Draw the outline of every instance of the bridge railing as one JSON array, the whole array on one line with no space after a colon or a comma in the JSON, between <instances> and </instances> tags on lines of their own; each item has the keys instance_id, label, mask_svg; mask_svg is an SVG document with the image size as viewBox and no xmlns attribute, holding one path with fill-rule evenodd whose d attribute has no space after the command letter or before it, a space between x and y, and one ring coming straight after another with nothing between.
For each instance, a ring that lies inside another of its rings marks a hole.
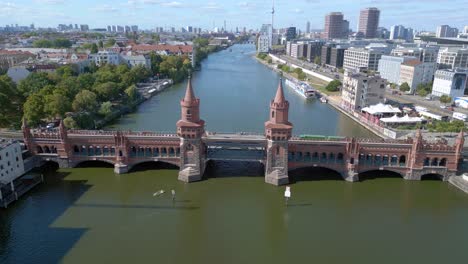
<instances>
[{"instance_id":1,"label":"bridge railing","mask_svg":"<svg viewBox=\"0 0 468 264\"><path fill-rule=\"evenodd\" d=\"M208 136L225 135L229 135L252 136L265 136L265 134L264 133L254 132L216 132L206 131L206 135Z\"/></svg>"},{"instance_id":2,"label":"bridge railing","mask_svg":"<svg viewBox=\"0 0 468 264\"><path fill-rule=\"evenodd\" d=\"M160 132L140 131L120 131L120 134L127 136L149 137L177 137L177 134L169 132ZM118 131L102 130L69 130L68 133L70 135L101 136L113 136L117 135Z\"/></svg>"}]
</instances>

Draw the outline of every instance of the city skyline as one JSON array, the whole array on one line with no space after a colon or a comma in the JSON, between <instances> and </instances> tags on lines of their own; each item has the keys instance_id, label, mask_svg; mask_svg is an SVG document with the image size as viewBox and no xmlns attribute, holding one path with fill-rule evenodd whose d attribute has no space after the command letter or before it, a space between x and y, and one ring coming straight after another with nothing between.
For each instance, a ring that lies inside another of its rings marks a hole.
<instances>
[{"instance_id":1,"label":"city skyline","mask_svg":"<svg viewBox=\"0 0 468 264\"><path fill-rule=\"evenodd\" d=\"M215 27L222 28L225 20L227 24L227 30L235 30L236 27L259 28L260 24L271 22L271 0L247 1L228 0L224 1L181 0L177 1L148 0L102 1L97 2L88 0L79 1L63 0L10 0L0 2L0 17L3 22L1 26L8 24L28 25L33 23L38 27L55 27L59 24L89 24L91 28L104 28L108 25L125 25L133 24L138 25L143 29L151 29L156 26L160 27L173 26L179 27L189 25L210 29ZM342 12L349 21L351 30L357 30L360 10L369 7L377 7L381 10L380 25L387 28L393 25L401 24L420 30L435 31L437 26L447 24L462 29L467 22L462 9L456 7L468 4L468 0L452 0L449 7L440 8L440 1L432 0L394 0L390 1L376 0L368 0L351 3L349 1L335 0L324 1L318 0L298 0L292 5L287 1L275 0L275 28L282 27L295 26L304 31L307 20L311 22L311 29L323 29L325 14L332 12Z\"/></svg>"}]
</instances>

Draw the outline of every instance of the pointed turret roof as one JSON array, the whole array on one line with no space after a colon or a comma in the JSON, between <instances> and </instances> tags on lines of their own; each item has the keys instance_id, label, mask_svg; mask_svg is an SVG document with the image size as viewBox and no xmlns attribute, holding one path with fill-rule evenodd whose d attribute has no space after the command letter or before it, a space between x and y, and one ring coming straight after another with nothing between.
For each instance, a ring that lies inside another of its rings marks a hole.
<instances>
[{"instance_id":1,"label":"pointed turret roof","mask_svg":"<svg viewBox=\"0 0 468 264\"><path fill-rule=\"evenodd\" d=\"M276 94L274 101L276 103L284 103L286 101L283 90L282 82L282 78L280 78L279 83Z\"/></svg>"},{"instance_id":2,"label":"pointed turret roof","mask_svg":"<svg viewBox=\"0 0 468 264\"><path fill-rule=\"evenodd\" d=\"M191 102L196 100L196 98L193 91L191 79L191 75L190 77L189 75L188 80L185 96L183 100L185 101L183 102Z\"/></svg>"}]
</instances>

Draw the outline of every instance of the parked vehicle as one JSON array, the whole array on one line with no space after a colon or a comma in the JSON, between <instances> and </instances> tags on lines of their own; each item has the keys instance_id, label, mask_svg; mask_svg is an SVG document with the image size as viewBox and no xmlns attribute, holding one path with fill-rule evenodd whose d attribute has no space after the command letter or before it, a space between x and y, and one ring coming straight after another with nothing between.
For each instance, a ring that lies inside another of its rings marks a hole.
<instances>
[{"instance_id":1,"label":"parked vehicle","mask_svg":"<svg viewBox=\"0 0 468 264\"><path fill-rule=\"evenodd\" d=\"M462 113L458 112L454 112L452 117L457 120L466 121L467 121L468 116Z\"/></svg>"}]
</instances>

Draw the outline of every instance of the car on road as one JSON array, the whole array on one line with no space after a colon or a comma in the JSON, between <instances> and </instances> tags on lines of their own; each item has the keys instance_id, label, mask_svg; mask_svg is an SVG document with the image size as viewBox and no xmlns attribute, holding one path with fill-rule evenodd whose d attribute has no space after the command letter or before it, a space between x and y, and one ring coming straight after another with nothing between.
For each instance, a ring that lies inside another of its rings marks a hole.
<instances>
[{"instance_id":1,"label":"car on road","mask_svg":"<svg viewBox=\"0 0 468 264\"><path fill-rule=\"evenodd\" d=\"M442 109L446 109L447 107L444 105L440 105L441 110Z\"/></svg>"},{"instance_id":2,"label":"car on road","mask_svg":"<svg viewBox=\"0 0 468 264\"><path fill-rule=\"evenodd\" d=\"M424 99L429 101L433 99L431 95L429 95L425 97L426 98Z\"/></svg>"}]
</instances>

